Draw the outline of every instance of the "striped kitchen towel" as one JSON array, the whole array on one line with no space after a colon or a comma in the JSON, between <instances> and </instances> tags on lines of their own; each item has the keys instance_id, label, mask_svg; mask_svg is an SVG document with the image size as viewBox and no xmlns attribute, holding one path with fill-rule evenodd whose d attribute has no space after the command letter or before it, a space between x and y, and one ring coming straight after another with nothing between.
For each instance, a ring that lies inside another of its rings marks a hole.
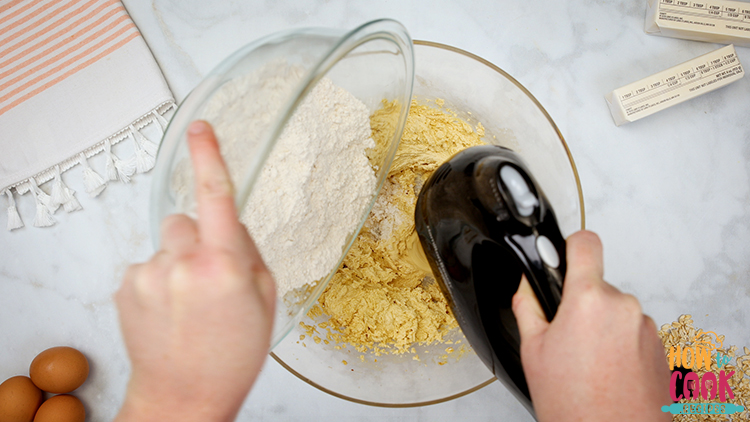
<instances>
[{"instance_id":1,"label":"striped kitchen towel","mask_svg":"<svg viewBox=\"0 0 750 422\"><path fill-rule=\"evenodd\" d=\"M159 135L152 135L150 140L141 132L151 125L163 131L166 124L165 113L174 108L174 100L160 70L138 30L119 0L0 0L0 191L8 200L8 230L24 227L14 197L30 192L37 204L33 225L39 227L55 224L54 214L60 207L69 212L81 208L74 191L63 180L66 171L80 164L82 186L89 195L96 196L113 180L128 182L133 174L145 172L153 168ZM104 169L94 169L87 160L102 151L106 156ZM124 140L130 141L121 146L119 154L128 153L128 157L119 158L113 153L112 146Z\"/></svg>"}]
</instances>

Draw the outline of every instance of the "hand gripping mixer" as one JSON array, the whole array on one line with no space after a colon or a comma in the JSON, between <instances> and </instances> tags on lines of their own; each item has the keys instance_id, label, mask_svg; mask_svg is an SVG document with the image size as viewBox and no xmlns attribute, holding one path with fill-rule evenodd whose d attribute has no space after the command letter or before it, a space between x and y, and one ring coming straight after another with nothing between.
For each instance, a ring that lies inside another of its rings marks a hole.
<instances>
[{"instance_id":1,"label":"hand gripping mixer","mask_svg":"<svg viewBox=\"0 0 750 422\"><path fill-rule=\"evenodd\" d=\"M501 382L534 414L529 392L521 364L519 331L511 306L512 298L518 288L522 274L526 276L548 320L554 317L561 299L562 285L566 270L565 243L550 204L518 155L509 149L488 145L469 148L455 155L435 171L421 189L415 211L416 230L430 266L465 336L480 358Z\"/></svg>"}]
</instances>

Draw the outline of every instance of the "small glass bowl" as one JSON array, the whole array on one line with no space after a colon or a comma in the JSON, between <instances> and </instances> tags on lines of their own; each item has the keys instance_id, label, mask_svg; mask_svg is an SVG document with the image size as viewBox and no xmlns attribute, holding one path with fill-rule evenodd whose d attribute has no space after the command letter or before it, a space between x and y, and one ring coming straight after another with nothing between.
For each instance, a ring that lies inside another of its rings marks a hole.
<instances>
[{"instance_id":1,"label":"small glass bowl","mask_svg":"<svg viewBox=\"0 0 750 422\"><path fill-rule=\"evenodd\" d=\"M575 164L566 143L551 117L529 91L510 75L488 61L460 49L432 42L414 41L415 71L414 100L438 108L438 99L443 100L443 108L452 111L473 125L480 121L485 128L485 142L510 148L520 154L552 205L562 233L565 237L584 227L584 208L582 191ZM459 329L452 331L449 337L452 343L415 346L415 354L374 356L369 353L360 353L350 346L337 349L335 344L316 343L304 329L298 328L273 350L272 357L279 363L302 380L319 389L337 397L362 404L386 407L411 407L440 403L468 394L493 382L495 378L471 349L467 350L468 343ZM325 330L318 330L318 336L325 339ZM314 321L303 320L311 326Z\"/></svg>"},{"instance_id":2,"label":"small glass bowl","mask_svg":"<svg viewBox=\"0 0 750 422\"><path fill-rule=\"evenodd\" d=\"M243 210L265 161L295 109L321 78L328 78L336 85L348 91L367 106L371 114L380 107L384 99L402 104L400 116L390 137L390 144L381 162L375 163L376 188L367 206L359 211L360 219L358 225L343 247L340 259L326 277L303 291L296 291L278 299L271 343L272 348L282 340L307 312L323 291L351 246L369 213L390 167L403 130L412 93L414 61L412 41L403 26L396 21L384 19L367 23L351 31L315 28L281 32L265 37L242 48L219 64L188 96L179 107L166 129L157 158L151 194L151 234L155 249L159 250L159 228L162 220L169 214L184 213L196 217L195 206L192 196L193 188L175 189L173 179L177 167L189 165L189 153L186 141L186 129L190 122L204 117L206 105L213 96L226 83L258 71L269 63L282 62L302 70L301 82L287 91L281 108L269 111L265 126L260 129L253 145L249 145L242 157L225 157L232 173L232 162L242 161L234 167L244 169L234 179L237 210ZM246 92L248 98L262 101L263 94Z\"/></svg>"}]
</instances>

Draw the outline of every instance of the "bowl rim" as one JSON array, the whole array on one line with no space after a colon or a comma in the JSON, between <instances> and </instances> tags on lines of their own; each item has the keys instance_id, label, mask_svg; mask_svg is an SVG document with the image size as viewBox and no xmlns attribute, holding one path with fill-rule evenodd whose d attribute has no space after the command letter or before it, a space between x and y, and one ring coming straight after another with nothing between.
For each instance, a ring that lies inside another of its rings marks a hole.
<instances>
[{"instance_id":1,"label":"bowl rim","mask_svg":"<svg viewBox=\"0 0 750 422\"><path fill-rule=\"evenodd\" d=\"M513 77L497 66L482 57L453 46L435 42L420 40L413 40L413 44L441 49L453 52L475 60L483 64L499 73L510 81L530 98L543 114L556 133L568 157L575 180L578 193L581 216L581 230L585 229L585 213L583 191L578 171L573 157L565 139L550 115L533 94ZM269 355L281 366L301 380L323 392L327 393L335 397L355 403L376 407L389 408L408 408L419 407L442 403L465 396L498 381L493 377L478 385L461 392L443 398L425 401L409 403L380 403L351 397L331 390L321 385L299 373L271 351Z\"/></svg>"}]
</instances>

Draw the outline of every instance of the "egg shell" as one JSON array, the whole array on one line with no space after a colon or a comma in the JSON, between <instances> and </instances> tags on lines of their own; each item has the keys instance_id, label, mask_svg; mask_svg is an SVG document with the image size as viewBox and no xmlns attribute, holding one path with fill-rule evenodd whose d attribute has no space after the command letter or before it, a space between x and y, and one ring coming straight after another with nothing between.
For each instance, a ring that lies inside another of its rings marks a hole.
<instances>
[{"instance_id":1,"label":"egg shell","mask_svg":"<svg viewBox=\"0 0 750 422\"><path fill-rule=\"evenodd\" d=\"M42 391L33 384L30 378L23 376L16 376L8 379L0 385L0 421L5 422L31 422L34 418L34 416L41 404L43 398Z\"/></svg>"},{"instance_id":2,"label":"egg shell","mask_svg":"<svg viewBox=\"0 0 750 422\"><path fill-rule=\"evenodd\" d=\"M32 422L84 422L86 414L84 407L80 400L74 396L66 394L54 396L45 401L38 410Z\"/></svg>"},{"instance_id":3,"label":"egg shell","mask_svg":"<svg viewBox=\"0 0 750 422\"><path fill-rule=\"evenodd\" d=\"M41 352L32 362L29 370L31 379L35 385L44 391L57 394L69 393L81 386L88 377L89 369L89 365L85 356L80 352L74 348L62 346L63 347L54 347Z\"/></svg>"}]
</instances>

